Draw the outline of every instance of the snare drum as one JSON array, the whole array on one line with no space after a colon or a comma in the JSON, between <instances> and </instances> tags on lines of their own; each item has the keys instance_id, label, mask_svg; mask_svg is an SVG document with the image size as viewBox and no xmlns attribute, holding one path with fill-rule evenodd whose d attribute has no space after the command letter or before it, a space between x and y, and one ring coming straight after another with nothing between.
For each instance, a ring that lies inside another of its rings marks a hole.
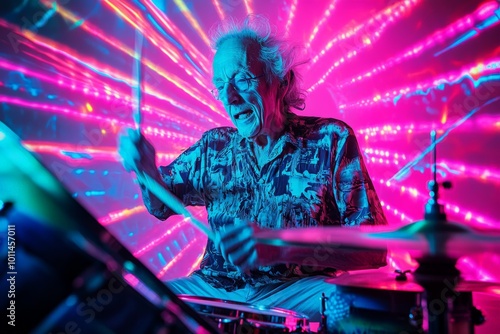
<instances>
[{"instance_id":1,"label":"snare drum","mask_svg":"<svg viewBox=\"0 0 500 334\"><path fill-rule=\"evenodd\" d=\"M198 313L214 321L217 327L225 333L235 333L242 334L246 333L263 334L286 333L302 333L309 332L309 321L307 316L288 310L279 308L260 306L256 306L248 304L224 300L210 298L185 295L179 295L179 298L189 305Z\"/></svg>"}]
</instances>

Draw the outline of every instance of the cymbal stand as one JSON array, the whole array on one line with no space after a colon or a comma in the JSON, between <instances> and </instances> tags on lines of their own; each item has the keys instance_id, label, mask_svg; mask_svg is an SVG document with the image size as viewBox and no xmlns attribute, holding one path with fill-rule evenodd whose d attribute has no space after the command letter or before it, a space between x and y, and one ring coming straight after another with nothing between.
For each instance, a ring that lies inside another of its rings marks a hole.
<instances>
[{"instance_id":1,"label":"cymbal stand","mask_svg":"<svg viewBox=\"0 0 500 334\"><path fill-rule=\"evenodd\" d=\"M466 231L465 227L448 222L442 205L438 203L439 193L439 184L436 179L436 131L431 131L431 139L433 146L433 154L432 169L433 179L429 182L430 198L427 203L425 209L425 224L419 227L419 233L425 237L429 244L429 254L417 259L419 265L414 274L415 280L424 288L424 292L426 305L424 311L427 321L429 334L437 334L450 333L450 314L452 306L451 300L457 282L460 276L460 272L456 267L457 259L445 255L445 246L450 235L454 233L461 233ZM451 188L451 183L447 182L443 182L443 188Z\"/></svg>"}]
</instances>

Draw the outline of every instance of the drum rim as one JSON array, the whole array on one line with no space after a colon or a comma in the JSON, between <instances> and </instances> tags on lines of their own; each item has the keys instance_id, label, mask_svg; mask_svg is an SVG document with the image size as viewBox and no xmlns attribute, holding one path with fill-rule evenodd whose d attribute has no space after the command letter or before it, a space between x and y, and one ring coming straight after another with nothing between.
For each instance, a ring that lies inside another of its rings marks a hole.
<instances>
[{"instance_id":1,"label":"drum rim","mask_svg":"<svg viewBox=\"0 0 500 334\"><path fill-rule=\"evenodd\" d=\"M304 327L309 325L309 317L304 314L283 308L266 306L264 305L257 305L241 302L201 296L197 296L185 294L180 294L177 296L187 304L194 303L198 301L205 301L222 303L220 306L204 305L219 310L224 309L237 312L237 314L243 313L247 313L247 311L239 309L231 308L231 305L238 306L243 306L253 311L252 316L259 316L263 318L255 319L236 316L231 317L232 320L236 320L243 319L251 323L266 324L272 325L287 324L287 320L292 319L298 324L302 321L302 326ZM229 318L230 316L222 312L219 314L212 312L203 315L223 318L224 317ZM227 308L226 308L222 305L227 305Z\"/></svg>"}]
</instances>

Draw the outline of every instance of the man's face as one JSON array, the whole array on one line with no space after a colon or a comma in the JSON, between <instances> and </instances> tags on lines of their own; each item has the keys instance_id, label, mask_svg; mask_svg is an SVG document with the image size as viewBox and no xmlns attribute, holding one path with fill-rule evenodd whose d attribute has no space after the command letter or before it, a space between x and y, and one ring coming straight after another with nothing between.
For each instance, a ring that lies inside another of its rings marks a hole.
<instances>
[{"instance_id":1,"label":"man's face","mask_svg":"<svg viewBox=\"0 0 500 334\"><path fill-rule=\"evenodd\" d=\"M271 119L279 112L277 102L277 95L279 84L277 79L269 86L266 82L263 64L258 59L258 48L250 46L246 48L238 38L232 38L225 41L219 48L215 55L213 65L213 82L215 86L219 90L220 98L233 123L243 137L250 138L269 132L269 128L272 124ZM248 89L244 91L238 90L237 86L245 86L248 82ZM256 79L248 80L248 78L260 77Z\"/></svg>"}]
</instances>

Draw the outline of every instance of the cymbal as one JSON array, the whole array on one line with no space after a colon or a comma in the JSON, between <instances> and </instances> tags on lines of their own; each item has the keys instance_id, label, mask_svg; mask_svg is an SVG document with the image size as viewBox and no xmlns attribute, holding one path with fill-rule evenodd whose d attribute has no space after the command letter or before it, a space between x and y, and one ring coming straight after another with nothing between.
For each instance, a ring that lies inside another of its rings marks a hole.
<instances>
[{"instance_id":1,"label":"cymbal","mask_svg":"<svg viewBox=\"0 0 500 334\"><path fill-rule=\"evenodd\" d=\"M259 231L256 235L257 243L283 247L316 247L322 245L349 247L368 249L390 249L408 251L412 256L433 255L455 257L487 252L500 253L500 231L495 230L489 231L476 231L466 226L455 223L443 222L447 228L433 228L434 222L420 221L395 230L390 226L333 227L323 227L301 228L282 230L267 230Z\"/></svg>"},{"instance_id":2,"label":"cymbal","mask_svg":"<svg viewBox=\"0 0 500 334\"><path fill-rule=\"evenodd\" d=\"M391 291L414 292L423 292L424 288L416 282L411 274L407 274L407 281L399 281L395 279L399 274L393 273L382 272L378 270L370 270L372 271L354 272L337 277L327 279L326 282L336 285L346 287L352 287ZM500 295L500 283L483 281L471 281L459 280L455 287L455 291L462 292L475 292L488 293Z\"/></svg>"}]
</instances>

